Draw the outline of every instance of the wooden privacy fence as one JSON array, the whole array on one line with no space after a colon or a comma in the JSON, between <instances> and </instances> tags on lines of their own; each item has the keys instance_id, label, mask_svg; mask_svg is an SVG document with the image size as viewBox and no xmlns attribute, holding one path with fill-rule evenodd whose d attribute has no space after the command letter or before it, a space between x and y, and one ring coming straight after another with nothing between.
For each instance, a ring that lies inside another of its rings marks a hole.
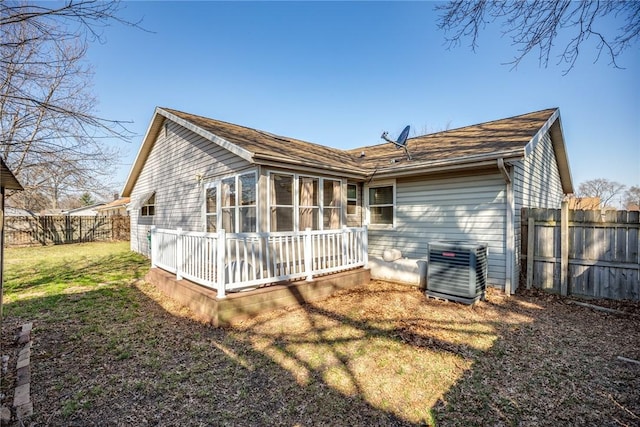
<instances>
[{"instance_id":1,"label":"wooden privacy fence","mask_svg":"<svg viewBox=\"0 0 640 427\"><path fill-rule=\"evenodd\" d=\"M5 246L9 247L16 246L25 246L76 243L96 241L129 240L130 236L130 218L126 216L18 216L14 217L5 217Z\"/></svg>"},{"instance_id":2,"label":"wooden privacy fence","mask_svg":"<svg viewBox=\"0 0 640 427\"><path fill-rule=\"evenodd\" d=\"M564 295L575 295L600 298L640 300L640 242L639 238L640 226L640 211L599 211L569 210L565 202L560 209L522 209L521 285L549 290Z\"/></svg>"}]
</instances>

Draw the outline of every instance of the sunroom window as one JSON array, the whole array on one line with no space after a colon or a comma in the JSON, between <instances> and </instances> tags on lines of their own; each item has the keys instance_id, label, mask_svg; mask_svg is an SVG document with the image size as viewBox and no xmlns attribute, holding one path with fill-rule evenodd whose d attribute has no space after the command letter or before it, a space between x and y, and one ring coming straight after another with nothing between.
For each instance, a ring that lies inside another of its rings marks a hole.
<instances>
[{"instance_id":1,"label":"sunroom window","mask_svg":"<svg viewBox=\"0 0 640 427\"><path fill-rule=\"evenodd\" d=\"M206 230L213 233L220 227L229 233L244 232L256 232L256 177L255 172L250 173L226 178L207 186L205 196L205 208Z\"/></svg>"},{"instance_id":2,"label":"sunroom window","mask_svg":"<svg viewBox=\"0 0 640 427\"><path fill-rule=\"evenodd\" d=\"M271 221L271 231L293 231L293 220L294 208L293 187L294 179L293 175L277 174L272 174L270 183L271 189L270 203Z\"/></svg>"},{"instance_id":3,"label":"sunroom window","mask_svg":"<svg viewBox=\"0 0 640 427\"><path fill-rule=\"evenodd\" d=\"M300 230L304 230L307 228L318 229L318 222L320 206L319 205L319 198L318 194L319 190L319 182L318 178L300 177L299 180L299 224Z\"/></svg>"},{"instance_id":4,"label":"sunroom window","mask_svg":"<svg viewBox=\"0 0 640 427\"><path fill-rule=\"evenodd\" d=\"M341 227L342 191L342 184L340 180L292 174L272 173L270 177L270 231L290 231L297 230L302 231L308 228L313 230L328 229L337 229Z\"/></svg>"},{"instance_id":5,"label":"sunroom window","mask_svg":"<svg viewBox=\"0 0 640 427\"><path fill-rule=\"evenodd\" d=\"M323 179L323 225L324 229L336 229L340 228L341 190L341 181L336 180Z\"/></svg>"}]
</instances>

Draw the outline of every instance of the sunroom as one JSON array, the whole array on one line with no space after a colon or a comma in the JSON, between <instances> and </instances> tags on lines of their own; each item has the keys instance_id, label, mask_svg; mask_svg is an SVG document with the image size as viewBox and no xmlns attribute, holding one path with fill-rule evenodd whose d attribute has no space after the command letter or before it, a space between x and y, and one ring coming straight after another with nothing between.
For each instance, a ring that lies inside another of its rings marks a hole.
<instances>
[{"instance_id":1,"label":"sunroom","mask_svg":"<svg viewBox=\"0 0 640 427\"><path fill-rule=\"evenodd\" d=\"M227 292L242 291L280 282L302 280L312 281L315 277L366 266L367 260L367 231L356 216L360 211L357 185L342 178L258 167L241 171L236 174L198 178L201 193L203 231L151 227L150 234L152 266L174 273L179 281L183 278L216 290L218 299L224 297Z\"/></svg>"}]
</instances>

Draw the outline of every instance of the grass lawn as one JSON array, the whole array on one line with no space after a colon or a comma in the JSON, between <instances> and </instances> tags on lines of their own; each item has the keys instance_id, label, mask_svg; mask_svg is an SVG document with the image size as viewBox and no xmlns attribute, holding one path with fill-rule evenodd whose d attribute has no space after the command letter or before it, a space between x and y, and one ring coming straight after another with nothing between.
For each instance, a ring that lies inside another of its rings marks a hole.
<instances>
[{"instance_id":1,"label":"grass lawn","mask_svg":"<svg viewBox=\"0 0 640 427\"><path fill-rule=\"evenodd\" d=\"M32 320L31 390L35 413L31 420L35 425L156 425L160 426L261 425L311 426L320 425L521 425L640 425L640 365L618 360L617 356L640 360L640 309L637 304L616 304L628 315L614 315L568 304L567 300L533 291L509 298L490 291L487 301L471 306L426 299L418 290L379 281L300 308L273 311L223 330L197 322L188 310L174 304L141 279L148 269L148 260L128 251L128 243L94 243L86 244L6 250L4 316L2 328L3 352L12 356L9 367L15 368L14 330L21 324ZM11 397L11 372L2 383L2 392Z\"/></svg>"}]
</instances>

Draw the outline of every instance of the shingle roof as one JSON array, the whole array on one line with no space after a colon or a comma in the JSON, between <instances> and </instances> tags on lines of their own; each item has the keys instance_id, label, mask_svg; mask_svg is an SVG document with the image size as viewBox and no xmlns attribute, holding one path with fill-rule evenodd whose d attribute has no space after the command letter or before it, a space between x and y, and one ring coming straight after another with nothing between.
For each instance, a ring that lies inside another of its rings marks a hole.
<instances>
[{"instance_id":1,"label":"shingle roof","mask_svg":"<svg viewBox=\"0 0 640 427\"><path fill-rule=\"evenodd\" d=\"M559 120L559 113L557 107L507 118L411 138L407 142L407 148L413 160L407 161L404 152L388 142L349 150L341 150L201 116L167 108L158 107L150 124L137 157L131 170L122 194L129 195L145 162L149 152L165 118L174 120L253 163L295 167L303 166L328 171L339 171L344 174L364 178L377 174L397 176L402 173L424 173L444 167L472 167L498 159L511 160L524 158L527 145L546 131L552 130L552 136L565 192L573 192Z\"/></svg>"},{"instance_id":2,"label":"shingle roof","mask_svg":"<svg viewBox=\"0 0 640 427\"><path fill-rule=\"evenodd\" d=\"M359 168L356 160L349 152L271 133L234 124L166 108L162 109L222 138L252 153L255 158L279 160L286 163L295 163L311 165L324 168L330 166L337 169L342 169L346 167Z\"/></svg>"},{"instance_id":3,"label":"shingle roof","mask_svg":"<svg viewBox=\"0 0 640 427\"><path fill-rule=\"evenodd\" d=\"M411 138L407 139L407 148L413 162L451 160L493 154L497 157L502 157L506 155L524 155L524 147L547 122L557 109L553 108L512 117ZM360 161L361 166L371 168L388 166L393 159L405 158L404 151L397 149L392 143L383 143L376 145L349 150L350 154L357 155L364 154Z\"/></svg>"}]
</instances>

